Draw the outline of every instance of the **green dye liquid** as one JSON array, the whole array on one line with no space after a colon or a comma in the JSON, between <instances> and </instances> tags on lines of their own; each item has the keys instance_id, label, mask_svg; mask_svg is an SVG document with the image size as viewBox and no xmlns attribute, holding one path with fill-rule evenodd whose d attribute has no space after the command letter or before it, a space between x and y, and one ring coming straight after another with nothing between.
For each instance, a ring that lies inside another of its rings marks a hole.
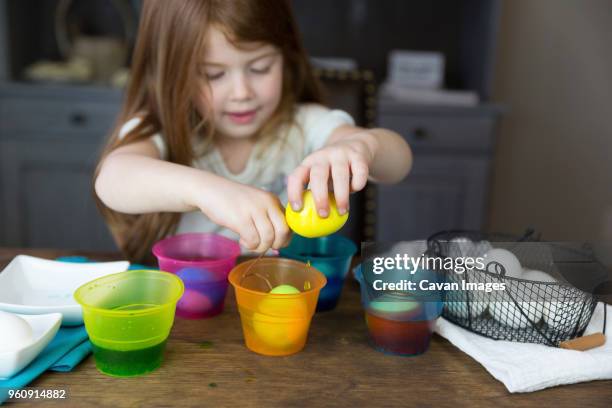
<instances>
[{"instance_id":1,"label":"green dye liquid","mask_svg":"<svg viewBox=\"0 0 612 408\"><path fill-rule=\"evenodd\" d=\"M143 349L127 351L121 351L103 348L92 343L96 366L102 373L113 376L124 377L136 376L148 373L153 371L161 365L163 358L163 354L167 341L165 340L155 346Z\"/></svg>"}]
</instances>

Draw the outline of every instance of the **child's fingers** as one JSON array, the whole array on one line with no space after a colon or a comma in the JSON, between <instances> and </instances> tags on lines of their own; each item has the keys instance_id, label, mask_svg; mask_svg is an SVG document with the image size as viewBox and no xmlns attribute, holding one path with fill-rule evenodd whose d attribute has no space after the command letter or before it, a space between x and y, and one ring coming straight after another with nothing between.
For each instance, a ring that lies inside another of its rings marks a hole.
<instances>
[{"instance_id":1,"label":"child's fingers","mask_svg":"<svg viewBox=\"0 0 612 408\"><path fill-rule=\"evenodd\" d=\"M351 164L351 175L352 173L351 187L353 191L358 191L362 190L365 186L368 180L369 170L368 166L365 162L361 161L352 161Z\"/></svg>"},{"instance_id":2,"label":"child's fingers","mask_svg":"<svg viewBox=\"0 0 612 408\"><path fill-rule=\"evenodd\" d=\"M279 249L285 247L287 247L290 243L293 236L293 233L290 229L289 232L286 238L281 244Z\"/></svg>"},{"instance_id":3,"label":"child's fingers","mask_svg":"<svg viewBox=\"0 0 612 408\"><path fill-rule=\"evenodd\" d=\"M268 216L274 228L274 240L272 246L273 249L278 249L284 246L288 241L290 237L290 230L287 224L283 213L277 208L273 208L268 211Z\"/></svg>"},{"instance_id":4,"label":"child's fingers","mask_svg":"<svg viewBox=\"0 0 612 408\"><path fill-rule=\"evenodd\" d=\"M345 214L348 210L349 202L350 178L348 165L335 165L331 167L332 175L334 195L338 210L341 215Z\"/></svg>"},{"instance_id":5,"label":"child's fingers","mask_svg":"<svg viewBox=\"0 0 612 408\"><path fill-rule=\"evenodd\" d=\"M240 245L241 245L249 250L254 250L258 247L260 242L260 238L256 227L252 220L249 220L242 228L239 232L240 236Z\"/></svg>"},{"instance_id":6,"label":"child's fingers","mask_svg":"<svg viewBox=\"0 0 612 408\"><path fill-rule=\"evenodd\" d=\"M316 208L319 216L326 218L329 214L328 191L329 167L328 165L319 164L311 167L310 174L310 182L309 186L312 193Z\"/></svg>"},{"instance_id":7,"label":"child's fingers","mask_svg":"<svg viewBox=\"0 0 612 408\"><path fill-rule=\"evenodd\" d=\"M303 165L299 165L288 177L287 183L287 187L288 197L289 203L294 211L300 211L303 205L302 200L303 191L304 185L308 183L310 171L309 167Z\"/></svg>"},{"instance_id":8,"label":"child's fingers","mask_svg":"<svg viewBox=\"0 0 612 408\"><path fill-rule=\"evenodd\" d=\"M275 230L266 212L261 213L263 214L258 214L254 219L254 223L257 229L260 239L259 245L255 249L256 252L261 253L266 251L271 248L274 241Z\"/></svg>"}]
</instances>

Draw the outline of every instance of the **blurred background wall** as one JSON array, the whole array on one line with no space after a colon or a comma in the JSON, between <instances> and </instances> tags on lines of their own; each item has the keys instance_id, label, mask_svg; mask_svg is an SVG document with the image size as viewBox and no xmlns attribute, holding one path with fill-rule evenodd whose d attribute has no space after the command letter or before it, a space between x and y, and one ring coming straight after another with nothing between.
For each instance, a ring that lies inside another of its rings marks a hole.
<instances>
[{"instance_id":1,"label":"blurred background wall","mask_svg":"<svg viewBox=\"0 0 612 408\"><path fill-rule=\"evenodd\" d=\"M612 241L612 65L612 2L608 0L507 0L502 2L501 20L495 74L493 100L506 104L510 110L502 117L495 156L488 229L502 231L515 231L523 225L532 225L548 239L568 240L601 239Z\"/></svg>"}]
</instances>

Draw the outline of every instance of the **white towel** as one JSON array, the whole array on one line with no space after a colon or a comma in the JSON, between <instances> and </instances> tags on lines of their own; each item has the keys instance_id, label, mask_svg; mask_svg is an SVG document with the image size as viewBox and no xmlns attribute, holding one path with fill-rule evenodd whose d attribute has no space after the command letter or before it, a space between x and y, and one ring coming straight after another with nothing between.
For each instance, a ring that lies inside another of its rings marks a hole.
<instances>
[{"instance_id":1,"label":"white towel","mask_svg":"<svg viewBox=\"0 0 612 408\"><path fill-rule=\"evenodd\" d=\"M466 330L442 318L438 318L436 332L447 339L454 345L480 363L493 377L502 382L511 393L520 392L530 392L558 385L605 379L612 379L612 306L607 306L607 323L606 332L608 339L604 345L587 351L568 350L536 344L522 343L489 339ZM584 335L603 331L603 304L599 302Z\"/></svg>"}]
</instances>

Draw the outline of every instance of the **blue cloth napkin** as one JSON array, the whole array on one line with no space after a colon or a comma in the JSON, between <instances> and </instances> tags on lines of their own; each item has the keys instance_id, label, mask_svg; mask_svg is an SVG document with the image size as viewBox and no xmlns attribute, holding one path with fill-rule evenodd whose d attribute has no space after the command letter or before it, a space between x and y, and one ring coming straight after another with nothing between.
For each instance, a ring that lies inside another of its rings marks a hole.
<instances>
[{"instance_id":1,"label":"blue cloth napkin","mask_svg":"<svg viewBox=\"0 0 612 408\"><path fill-rule=\"evenodd\" d=\"M25 368L20 372L11 378L6 380L0 380L0 406L8 397L8 393L9 389L19 389L26 386L41 374L48 370L63 372L70 371L91 353L91 346L84 326L61 328L54 338L40 354Z\"/></svg>"},{"instance_id":2,"label":"blue cloth napkin","mask_svg":"<svg viewBox=\"0 0 612 408\"><path fill-rule=\"evenodd\" d=\"M88 263L93 262L88 257L82 256L65 256L56 258L57 261L77 263ZM157 268L139 264L130 264L127 270L157 270Z\"/></svg>"}]
</instances>

